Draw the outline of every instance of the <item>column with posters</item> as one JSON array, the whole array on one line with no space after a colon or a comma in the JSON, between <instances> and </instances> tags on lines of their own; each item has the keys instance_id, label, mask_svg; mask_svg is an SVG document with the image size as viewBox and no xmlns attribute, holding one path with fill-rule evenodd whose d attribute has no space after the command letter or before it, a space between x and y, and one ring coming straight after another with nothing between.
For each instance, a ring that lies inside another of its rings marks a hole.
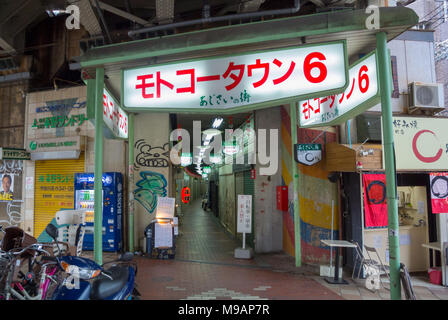
<instances>
[{"instance_id":1,"label":"column with posters","mask_svg":"<svg viewBox=\"0 0 448 320\"><path fill-rule=\"evenodd\" d=\"M14 149L0 148L0 179L1 183L0 188L0 225L4 227L13 226L19 226L23 220L22 211L22 205L23 201L22 194L23 166L23 160L29 160L29 153L21 149Z\"/></svg>"}]
</instances>

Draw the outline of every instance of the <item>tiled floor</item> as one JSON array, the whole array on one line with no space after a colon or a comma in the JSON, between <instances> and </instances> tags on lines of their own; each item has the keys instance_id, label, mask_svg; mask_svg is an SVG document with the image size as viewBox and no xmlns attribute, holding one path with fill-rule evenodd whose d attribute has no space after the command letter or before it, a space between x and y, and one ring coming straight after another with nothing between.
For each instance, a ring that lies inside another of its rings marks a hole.
<instances>
[{"instance_id":1,"label":"tiled floor","mask_svg":"<svg viewBox=\"0 0 448 320\"><path fill-rule=\"evenodd\" d=\"M135 281L143 299L173 300L184 299L189 300L216 299L220 300L227 299L249 300L268 299L291 300L330 300L386 300L390 299L390 291L383 289L373 292L367 290L363 280L353 282L350 275L345 275L348 285L330 285L319 274L318 266L305 265L299 268L295 267L295 259L283 253L263 254L256 254L253 260L234 259L234 248L242 246L226 233L211 212L203 212L198 201L193 203L184 214L180 228L181 235L176 239L176 255L174 260L164 260L152 259L141 256L136 258L139 270ZM412 278L414 290L418 300L435 299L448 300L448 288L430 284L426 278ZM105 254L103 260L108 261L114 257L110 254ZM402 299L406 298L403 292Z\"/></svg>"}]
</instances>

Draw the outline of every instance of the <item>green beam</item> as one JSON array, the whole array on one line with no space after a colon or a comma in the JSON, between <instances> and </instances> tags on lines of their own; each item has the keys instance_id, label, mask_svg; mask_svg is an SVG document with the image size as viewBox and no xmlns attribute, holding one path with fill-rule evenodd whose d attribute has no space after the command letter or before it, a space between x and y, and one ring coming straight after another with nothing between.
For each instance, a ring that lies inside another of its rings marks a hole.
<instances>
[{"instance_id":1,"label":"green beam","mask_svg":"<svg viewBox=\"0 0 448 320\"><path fill-rule=\"evenodd\" d=\"M365 24L366 19L369 15L363 9L305 15L239 25L222 27L149 39L139 40L99 47L87 51L80 59L81 68L101 66L107 64L178 54L184 55L191 53L197 55L199 51L204 51L203 56L212 56L217 49L235 46L265 43L271 41L280 41L294 38L295 42L302 37L352 31L366 31ZM418 23L418 17L413 10L405 7L380 8L380 28L402 28L401 33L405 29Z\"/></svg>"},{"instance_id":2,"label":"green beam","mask_svg":"<svg viewBox=\"0 0 448 320\"><path fill-rule=\"evenodd\" d=\"M291 103L290 106L291 133L291 159L292 167L293 187L294 219L295 248L295 259L296 267L301 267L301 239L300 216L299 187L299 169L294 157L294 146L297 142L297 108L296 103Z\"/></svg>"},{"instance_id":3,"label":"green beam","mask_svg":"<svg viewBox=\"0 0 448 320\"><path fill-rule=\"evenodd\" d=\"M391 97L392 93L391 78L391 63L389 56L387 45L386 32L380 32L376 34L378 57L381 98L383 137L383 142L385 165L388 224L389 254L390 277L391 281L390 288L390 300L401 300L400 265L399 225L397 201L396 178L394 147L392 119Z\"/></svg>"},{"instance_id":4,"label":"green beam","mask_svg":"<svg viewBox=\"0 0 448 320\"><path fill-rule=\"evenodd\" d=\"M134 176L134 171L133 167L134 163L134 114L129 112L128 117L128 142L129 166L128 170L129 178L128 184L129 194L129 204L128 223L129 251L134 253L134 194L133 190Z\"/></svg>"},{"instance_id":5,"label":"green beam","mask_svg":"<svg viewBox=\"0 0 448 320\"><path fill-rule=\"evenodd\" d=\"M96 92L95 99L95 137L94 158L95 162L94 175L94 257L97 264L102 265L102 242L103 198L102 192L103 158L103 100L104 78L104 68L97 68L96 73L95 88Z\"/></svg>"}]
</instances>

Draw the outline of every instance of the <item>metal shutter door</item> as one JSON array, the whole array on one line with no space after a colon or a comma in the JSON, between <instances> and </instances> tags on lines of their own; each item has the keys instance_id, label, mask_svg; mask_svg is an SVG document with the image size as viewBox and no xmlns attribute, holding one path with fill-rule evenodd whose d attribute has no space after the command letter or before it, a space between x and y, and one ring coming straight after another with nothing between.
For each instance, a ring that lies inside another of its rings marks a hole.
<instances>
[{"instance_id":1,"label":"metal shutter door","mask_svg":"<svg viewBox=\"0 0 448 320\"><path fill-rule=\"evenodd\" d=\"M85 161L84 152L81 152L79 159L50 160L36 161L35 166L35 189L34 212L34 236L36 239L40 235L55 216L55 213L61 209L74 209L74 173L85 172Z\"/></svg>"}]
</instances>

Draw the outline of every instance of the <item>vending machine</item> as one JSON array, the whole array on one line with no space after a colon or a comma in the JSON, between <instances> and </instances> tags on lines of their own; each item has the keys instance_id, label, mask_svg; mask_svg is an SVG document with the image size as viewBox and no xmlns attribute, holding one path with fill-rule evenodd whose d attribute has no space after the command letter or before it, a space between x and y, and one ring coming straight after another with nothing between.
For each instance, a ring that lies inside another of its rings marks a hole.
<instances>
[{"instance_id":1,"label":"vending machine","mask_svg":"<svg viewBox=\"0 0 448 320\"><path fill-rule=\"evenodd\" d=\"M120 251L122 247L122 219L123 197L123 181L122 174L118 172L108 172L103 174L102 180L103 184L102 193L103 212L102 231L102 237L103 251ZM86 210L86 221L85 234L83 244L83 250L93 250L94 246L94 173L75 173L75 209L79 209Z\"/></svg>"}]
</instances>

